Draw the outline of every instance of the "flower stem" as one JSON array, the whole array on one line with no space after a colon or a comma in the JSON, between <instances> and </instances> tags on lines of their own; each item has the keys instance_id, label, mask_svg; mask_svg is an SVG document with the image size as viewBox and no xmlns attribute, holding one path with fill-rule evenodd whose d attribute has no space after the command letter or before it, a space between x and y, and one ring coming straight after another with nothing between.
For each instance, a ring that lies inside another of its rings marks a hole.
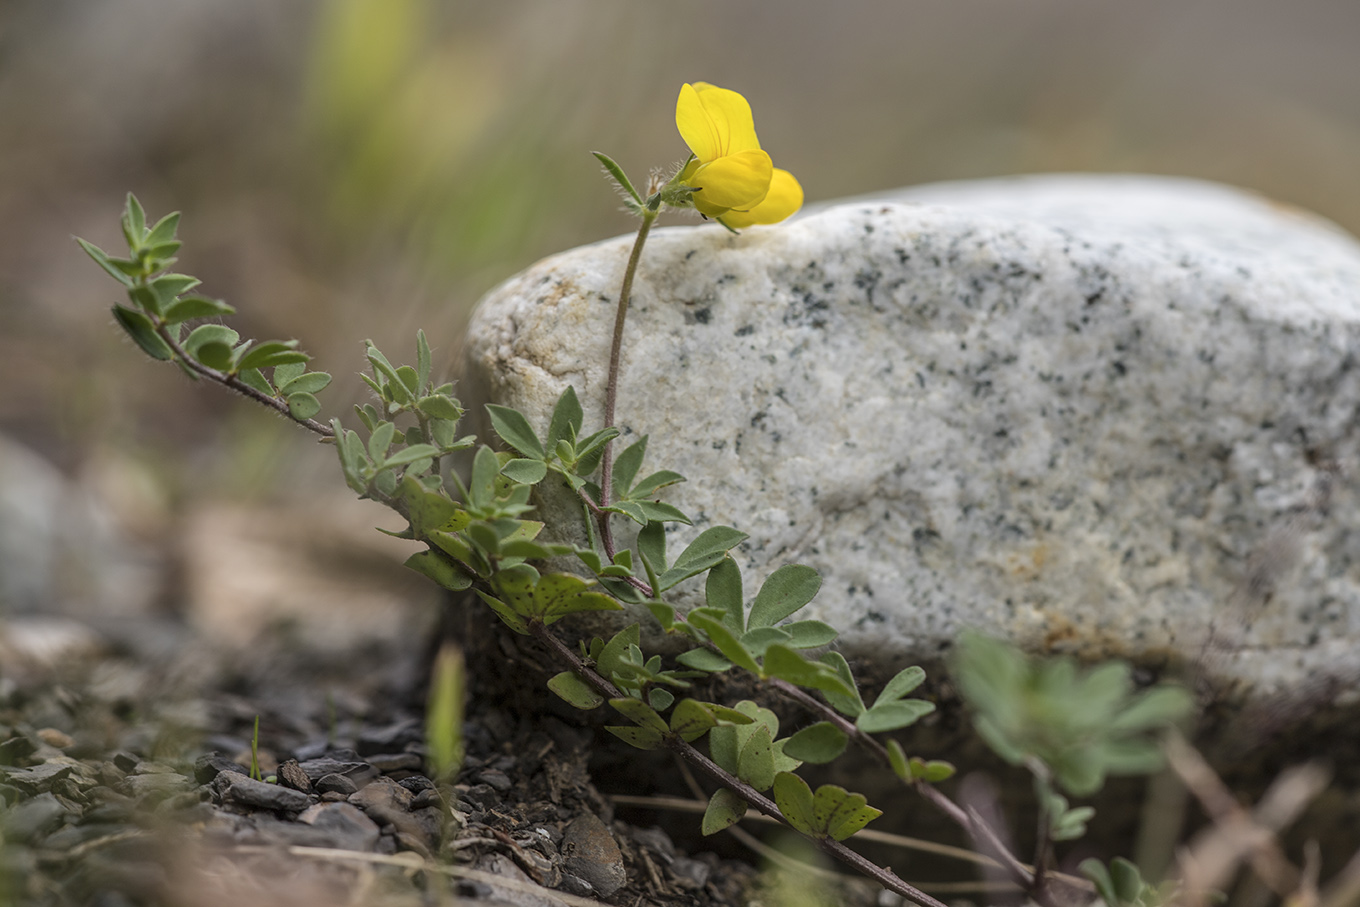
<instances>
[{"instance_id":1,"label":"flower stem","mask_svg":"<svg viewBox=\"0 0 1360 907\"><path fill-rule=\"evenodd\" d=\"M622 341L632 286L642 252L652 224L657 216L657 211L645 210L624 274L614 325L607 382L604 424L605 429L614 427L618 383L621 364ZM613 467L612 440L604 445L601 463L601 509L609 506L612 493L612 471ZM605 552L612 562L615 552L610 525L609 514L600 514L601 539L605 548Z\"/></svg>"}]
</instances>

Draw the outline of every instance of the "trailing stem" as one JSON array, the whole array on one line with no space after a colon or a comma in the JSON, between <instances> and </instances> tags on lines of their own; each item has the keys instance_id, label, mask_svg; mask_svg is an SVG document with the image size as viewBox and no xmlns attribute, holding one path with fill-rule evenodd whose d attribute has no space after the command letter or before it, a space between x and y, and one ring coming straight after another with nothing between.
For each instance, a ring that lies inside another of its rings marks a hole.
<instances>
[{"instance_id":1,"label":"trailing stem","mask_svg":"<svg viewBox=\"0 0 1360 907\"><path fill-rule=\"evenodd\" d=\"M641 216L642 220L626 266L616 313L611 346L603 428L614 428L623 335L633 282L647 237L658 212L645 207ZM601 461L601 509L609 506L612 493L612 473L613 469L612 440L604 445ZM608 513L599 513L601 538L607 557L611 560L616 552Z\"/></svg>"}]
</instances>

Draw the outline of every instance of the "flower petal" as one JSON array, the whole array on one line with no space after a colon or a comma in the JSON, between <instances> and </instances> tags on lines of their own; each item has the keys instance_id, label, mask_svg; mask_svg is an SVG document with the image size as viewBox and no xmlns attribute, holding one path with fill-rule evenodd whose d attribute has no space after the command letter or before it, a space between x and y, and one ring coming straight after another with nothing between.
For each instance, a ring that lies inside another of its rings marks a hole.
<instances>
[{"instance_id":1,"label":"flower petal","mask_svg":"<svg viewBox=\"0 0 1360 907\"><path fill-rule=\"evenodd\" d=\"M676 125L683 139L701 163L712 161L721 156L722 138L715 123L702 102L699 93L695 87L686 82L681 88L676 107Z\"/></svg>"},{"instance_id":2,"label":"flower petal","mask_svg":"<svg viewBox=\"0 0 1360 907\"><path fill-rule=\"evenodd\" d=\"M748 102L740 93L715 86L708 83L700 82L693 86L704 109L715 125L720 139L719 146L722 157L761 148L755 131L752 111Z\"/></svg>"},{"instance_id":3,"label":"flower petal","mask_svg":"<svg viewBox=\"0 0 1360 907\"><path fill-rule=\"evenodd\" d=\"M769 189L764 199L758 204L748 210L733 210L722 216L723 222L732 228L737 229L759 224L772 224L782 221L801 208L804 198L802 187L789 171L774 168Z\"/></svg>"},{"instance_id":4,"label":"flower petal","mask_svg":"<svg viewBox=\"0 0 1360 907\"><path fill-rule=\"evenodd\" d=\"M726 156L698 168L686 183L699 189L692 195L697 209L710 216L717 216L732 208L750 209L759 204L765 197L770 187L773 170L769 155L761 150L748 150L738 154Z\"/></svg>"}]
</instances>

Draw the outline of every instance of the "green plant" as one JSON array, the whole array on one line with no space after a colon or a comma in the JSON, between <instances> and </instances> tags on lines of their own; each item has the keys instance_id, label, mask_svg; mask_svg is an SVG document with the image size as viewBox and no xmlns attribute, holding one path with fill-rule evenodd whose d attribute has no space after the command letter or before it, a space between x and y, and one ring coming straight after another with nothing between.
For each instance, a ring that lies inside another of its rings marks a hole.
<instances>
[{"instance_id":1,"label":"green plant","mask_svg":"<svg viewBox=\"0 0 1360 907\"><path fill-rule=\"evenodd\" d=\"M614 161L597 154L641 225L627 265L617 308L603 422L590 425L573 388L562 393L546 426L536 427L514 408L487 406L500 451L458 431L464 410L449 384L436 384L426 335L417 332L415 365L395 365L370 342L364 379L376 400L354 408L355 427L315 421L329 374L310 371L296 341L246 342L219 321L235 311L222 302L189 293L199 281L172 271L177 213L148 228L142 207L130 195L122 221L130 255L118 259L81 240L83 249L125 289L129 304L113 307L118 323L146 354L245 395L335 444L344 480L357 495L385 504L407 520L407 528L390 534L422 545L405 563L447 590L472 590L511 631L538 639L558 666L548 688L579 710L610 707L620 718L606 730L640 749L668 748L716 786L702 824L705 834L727 828L752 807L784 823L820 849L920 905L944 905L851 850L844 842L880 814L863 796L829 784L813 790L796 772L805 763L830 763L854 742L962 828L997 842L999 836L934 786L955 772L950 763L908 755L899 740L875 736L903 731L936 709L931 701L911 696L926 679L920 667L904 668L867 704L844 656L831 649L838 632L823 622L796 617L820 590L821 576L805 565L786 565L771 573L749 599L738 564L728 553L747 538L734 527L710 526L674 555L668 550L666 523L692 523L663 493L686 479L670 469L645 470L646 436L613 457L615 395L629 294L649 228L664 206L689 207L719 186L730 149L695 168L693 154L668 182L656 177L643 198ZM1092 811L1070 807L1051 782L1073 794L1091 794L1109 772L1150 771L1155 761L1145 734L1183 712L1184 697L1128 694L1126 668L1107 668L1080 675L1065 661L1039 667L998 643L969 639L956 662L961 686L977 710L979 730L1002 755L1034 769L1043 808L1042 844L1079 837ZM441 652L430 693L427 734L431 772L447 783L460 762L461 661ZM649 614L661 631L688 644L672 664L643 650L640 623L568 647L550 627L578 612L627 610ZM815 721L782 738L775 714L748 700L728 706L693 696L697 680L736 670L806 709ZM543 524L530 518L536 496L558 488L579 502L582 546L540 541ZM1038 900L1052 906L1046 858L1028 867L1000 846L1003 868ZM705 604L682 614L668 598L681 584L701 582ZM755 217L775 178L767 174L765 187L729 211ZM638 529L630 547L616 543L613 521L629 520ZM473 450L466 478L453 471L451 456ZM543 565L573 558L577 572L549 572Z\"/></svg>"}]
</instances>

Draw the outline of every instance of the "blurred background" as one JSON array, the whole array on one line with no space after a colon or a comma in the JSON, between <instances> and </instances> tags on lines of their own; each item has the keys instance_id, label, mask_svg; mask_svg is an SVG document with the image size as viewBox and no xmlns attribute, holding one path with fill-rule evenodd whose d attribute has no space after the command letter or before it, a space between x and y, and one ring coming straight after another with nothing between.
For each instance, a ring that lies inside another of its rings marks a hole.
<instances>
[{"instance_id":1,"label":"blurred background","mask_svg":"<svg viewBox=\"0 0 1360 907\"><path fill-rule=\"evenodd\" d=\"M203 291L235 304L243 336L298 339L335 377L323 415L344 414L361 395L362 339L371 337L394 358L410 358L415 327L424 326L435 344L436 368L455 375L461 329L480 294L542 256L630 229L588 151L607 150L636 180L684 156L672 115L679 84L703 79L744 92L753 105L763 145L803 182L810 203L936 180L1048 171L1128 171L1193 176L1248 187L1360 230L1360 5L1350 0L923 0L631 3L614 0L293 0L5 0L0 5L0 533L0 611L134 614L204 607L196 619L226 635L249 635L242 602L257 602L262 614L309 595L328 608L350 600L355 616L382 612L386 599L364 599L346 573L378 564L380 596L417 597L370 526L384 514L350 502L327 451L279 420L144 358L112 325L115 287L70 239L75 234L117 251L123 194L135 191L152 217L183 210L181 269L204 279ZM299 561L280 554L305 542L322 565L308 582L290 581Z\"/></svg>"}]
</instances>

